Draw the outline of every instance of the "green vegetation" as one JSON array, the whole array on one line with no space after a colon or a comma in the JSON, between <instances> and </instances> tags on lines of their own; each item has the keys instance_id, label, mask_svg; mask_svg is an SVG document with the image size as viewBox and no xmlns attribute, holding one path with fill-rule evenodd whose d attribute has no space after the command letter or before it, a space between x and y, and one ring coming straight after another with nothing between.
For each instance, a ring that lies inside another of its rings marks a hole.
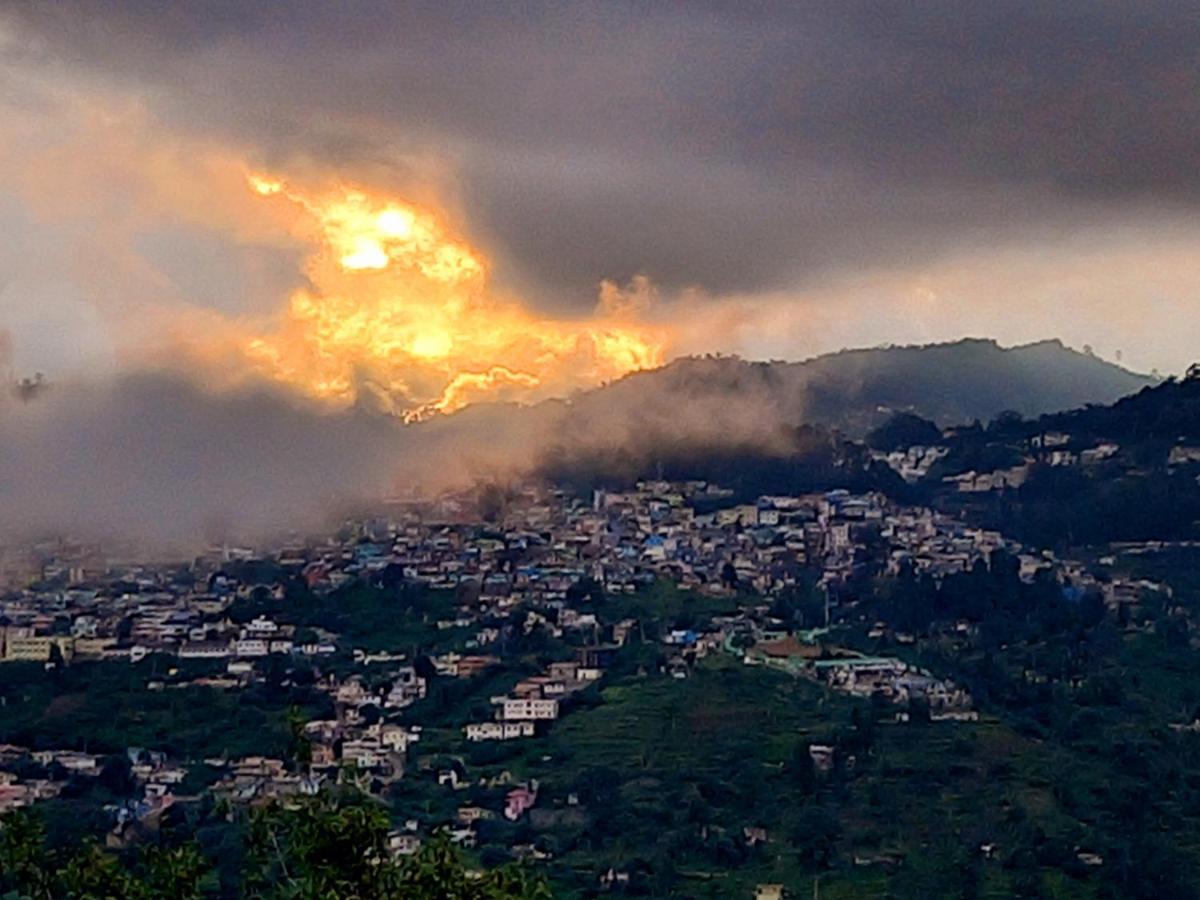
<instances>
[{"instance_id":1,"label":"green vegetation","mask_svg":"<svg viewBox=\"0 0 1200 900\"><path fill-rule=\"evenodd\" d=\"M698 445L691 441L662 435L643 436L646 445L596 449L560 448L546 458L538 474L585 497L595 488L628 488L650 471L667 480L703 479L732 490L734 500L751 502L764 494L800 494L839 487L858 492L903 490L903 482L888 466L868 466L864 447L825 427L807 424L780 428L779 447L765 447L760 443L734 440L722 445Z\"/></svg>"},{"instance_id":2,"label":"green vegetation","mask_svg":"<svg viewBox=\"0 0 1200 900\"><path fill-rule=\"evenodd\" d=\"M998 418L987 427L962 428L949 442L949 455L932 469L930 481L913 487L908 497L966 514L972 521L1033 546L1069 551L1123 541L1182 540L1194 538L1200 517L1200 463L1169 464L1169 452L1175 445L1200 445L1200 377L1192 376L1180 381L1170 380L1107 406L1093 406L1030 420L1010 416ZM946 492L939 479L943 475L970 471L985 472L1019 464L1028 457L1034 459L1027 479L1018 489L963 496ZM1115 448L1113 456L1087 464L1052 465L1048 454L1034 446L1037 437L1054 432L1068 437L1061 450L1076 454L1105 442Z\"/></svg>"},{"instance_id":3,"label":"green vegetation","mask_svg":"<svg viewBox=\"0 0 1200 900\"><path fill-rule=\"evenodd\" d=\"M940 585L906 576L886 585L867 602L867 616L895 617L918 636L914 646L895 648L856 635L862 649L878 652L900 652L970 688L976 702L1036 746L1037 769L1018 768L1024 792L1037 787L1063 827L1053 830L1041 822L1032 834L1034 855L1009 861L1028 875L1031 866L1054 869L1074 878L1081 865L1076 846L1105 860L1093 877L1098 896L1143 897L1194 897L1200 880L1200 749L1195 733L1179 728L1194 721L1200 708L1200 656L1192 642L1189 611L1196 609L1196 571L1183 568L1183 556L1173 556L1181 589L1173 599L1146 589L1134 605L1107 609L1097 595L1071 596L1050 579L1021 584L1010 561L1001 555L988 567L944 579ZM952 621L969 623L966 629L947 627Z\"/></svg>"},{"instance_id":4,"label":"green vegetation","mask_svg":"<svg viewBox=\"0 0 1200 900\"><path fill-rule=\"evenodd\" d=\"M348 645L370 651L431 652L461 641L462 629L439 630L435 623L440 619L455 618L455 593L402 584L399 574L383 573L374 585L353 584L328 594L315 594L296 582L291 584L284 600L272 600L264 590L256 597L236 601L230 611L231 618L241 623L264 613L279 622L335 633Z\"/></svg>"},{"instance_id":5,"label":"green vegetation","mask_svg":"<svg viewBox=\"0 0 1200 900\"><path fill-rule=\"evenodd\" d=\"M1116 541L1176 540L1193 537L1200 514L1200 487L1193 472L1133 471L1118 475L1099 466L1090 471L1040 465L1033 468L1027 482L1012 496L982 500L976 513L979 522L1033 546L1063 549L1100 545ZM1164 448L1160 461L1167 459Z\"/></svg>"},{"instance_id":6,"label":"green vegetation","mask_svg":"<svg viewBox=\"0 0 1200 900\"><path fill-rule=\"evenodd\" d=\"M642 632L653 638L674 628L693 628L710 621L713 616L734 614L744 603L745 598L708 596L680 589L674 582L660 579L649 587L634 594L623 594L608 597L594 609L601 621L610 624L625 619L634 619L639 622Z\"/></svg>"},{"instance_id":7,"label":"green vegetation","mask_svg":"<svg viewBox=\"0 0 1200 900\"><path fill-rule=\"evenodd\" d=\"M880 426L869 432L865 439L867 446L880 451L890 451L904 449L914 445L928 446L939 444L942 438L941 429L933 422L910 413L897 413Z\"/></svg>"},{"instance_id":8,"label":"green vegetation","mask_svg":"<svg viewBox=\"0 0 1200 900\"><path fill-rule=\"evenodd\" d=\"M575 793L588 815L586 827L570 828L551 814L538 837L557 857L550 870L562 894L586 895L598 870L626 870L655 897L749 897L756 882L780 882L802 894L819 877L823 897L1015 896L1022 879L1048 887L1060 874L1047 857L1026 870L1019 857L1036 840L1052 841L1063 861L1086 831L1065 813L1050 787L1056 772L1038 745L997 720L963 724L911 725L892 722L896 710L831 695L809 682L722 658L701 664L688 679L631 679L603 690L601 705L574 714L527 752L525 773L541 778L553 796ZM835 763L829 772L816 771L807 749L814 743L835 747ZM1003 848L1001 860L982 866L980 845L991 841ZM1081 872L1070 896L1093 896L1096 884Z\"/></svg>"},{"instance_id":9,"label":"green vegetation","mask_svg":"<svg viewBox=\"0 0 1200 900\"><path fill-rule=\"evenodd\" d=\"M315 713L324 701L278 670L261 686L237 692L198 686L176 686L180 674L199 667L180 666L175 659L149 659L136 665L120 662L84 662L47 671L39 664L6 664L0 682L0 741L38 749L74 749L97 753L119 753L131 746L152 748L181 759L258 754L282 755L289 740L285 712L292 705L311 707ZM157 690L147 684L160 678Z\"/></svg>"},{"instance_id":10,"label":"green vegetation","mask_svg":"<svg viewBox=\"0 0 1200 900\"><path fill-rule=\"evenodd\" d=\"M113 754L101 779L74 779L61 798L38 805L47 840L22 815L6 820L3 887L21 896L204 897L427 896L427 875L460 885L437 896L539 896L549 890L510 865L515 853L534 855L556 897L592 897L610 870L625 893L677 898L748 897L758 883L781 883L803 896L817 879L824 898L1192 897L1200 876L1200 748L1195 734L1166 727L1190 723L1200 709L1200 654L1191 646L1189 618L1200 589L1197 552L1177 547L1165 555L1121 555L1115 569L1141 577L1166 577L1176 596L1145 592L1136 607L1116 614L1092 595L1068 596L1052 579L1019 580L1015 560L998 553L989 565L935 582L911 574L858 584L835 638L869 652L897 653L969 687L984 715L979 722L929 723L919 710L849 699L797 678L716 652L668 676L661 637L672 628L700 628L756 598L701 596L662 581L636 594L604 597L584 584L575 591L606 626L629 617L639 622L602 682L565 700L562 719L535 739L466 746L461 727L491 715L489 699L575 650L539 628L507 636L503 663L472 679L434 678L428 697L400 715L424 729L406 776L381 794L386 804L341 796L247 815L202 802L181 804L139 849L110 853L80 840L103 832L112 821L102 807L130 796L116 760L128 744L164 749L179 759L264 753L292 759L295 722L328 714L305 669L268 662L265 682L237 693L173 685L205 668L156 658L138 664L86 663L52 669L12 664L0 689L0 740L42 747L69 747ZM453 615L453 601L439 593L425 599L382 584L319 598L302 595L272 613L307 627L335 627L378 604L371 620L391 630L378 646L436 647L446 639L433 622ZM415 818L424 833L454 819L462 805L499 810L512 783L537 781L539 803L515 823L498 817L480 822L470 863L496 875L453 882L465 864L437 840L415 861L384 870L362 864L361 847L372 859L393 824ZM786 622L806 621L815 595L801 590L771 607ZM903 646L868 638L866 624L880 619L916 636ZM436 772L457 770L468 785L458 792L437 783ZM809 753L812 745L833 747L832 766L820 769ZM260 596L238 610L243 618L276 601ZM172 893L154 893L162 871L175 872ZM468 894L487 885L519 893ZM210 778L194 765L197 789Z\"/></svg>"},{"instance_id":11,"label":"green vegetation","mask_svg":"<svg viewBox=\"0 0 1200 900\"><path fill-rule=\"evenodd\" d=\"M246 830L242 896L259 900L388 900L405 897L459 900L540 900L551 896L543 880L522 867L508 865L477 874L468 871L462 858L443 840L433 841L413 856L393 858L388 853L389 818L383 809L362 797L347 795L261 807L252 814ZM34 814L20 813L7 816L0 827L0 890L4 896L32 900L198 900L217 889L216 870L194 843L148 845L135 854L123 856L102 850L94 843L67 854L48 849L42 828Z\"/></svg>"}]
</instances>

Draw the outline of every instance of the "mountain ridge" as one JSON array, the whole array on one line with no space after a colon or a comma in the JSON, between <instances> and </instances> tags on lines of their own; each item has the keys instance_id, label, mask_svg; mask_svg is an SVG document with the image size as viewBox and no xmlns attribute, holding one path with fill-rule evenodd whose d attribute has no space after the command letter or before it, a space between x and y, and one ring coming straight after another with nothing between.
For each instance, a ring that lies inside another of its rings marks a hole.
<instances>
[{"instance_id":1,"label":"mountain ridge","mask_svg":"<svg viewBox=\"0 0 1200 900\"><path fill-rule=\"evenodd\" d=\"M808 423L833 426L859 438L894 412L911 412L944 425L989 419L1009 409L1030 417L1097 403L1110 403L1155 383L1155 379L1071 348L1054 338L1006 348L991 338L966 338L954 342L841 350L794 362L746 360L736 356L682 356L657 369L639 371L563 401L568 407L586 412L608 397L630 394L644 405L647 393L668 392L676 401L696 401L732 393L764 404L792 424Z\"/></svg>"}]
</instances>

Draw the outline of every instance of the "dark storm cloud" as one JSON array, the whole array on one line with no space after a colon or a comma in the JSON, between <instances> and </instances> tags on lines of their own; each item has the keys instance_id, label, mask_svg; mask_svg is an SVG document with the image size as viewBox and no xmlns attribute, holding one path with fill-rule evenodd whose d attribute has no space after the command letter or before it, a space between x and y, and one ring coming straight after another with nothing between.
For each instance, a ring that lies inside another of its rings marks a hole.
<instances>
[{"instance_id":1,"label":"dark storm cloud","mask_svg":"<svg viewBox=\"0 0 1200 900\"><path fill-rule=\"evenodd\" d=\"M1200 177L1200 18L1188 3L1016 2L901 3L840 1L827 3L563 4L389 4L104 3L12 4L21 35L37 38L26 61L142 87L171 124L248 140L265 159L313 158L404 181L423 155L448 156L470 221L504 256L503 277L583 304L599 279L645 272L668 285L696 283L716 292L763 290L845 268L934 254L965 242L986 243L1033 222L1096 223L1113 204L1191 203Z\"/></svg>"}]
</instances>

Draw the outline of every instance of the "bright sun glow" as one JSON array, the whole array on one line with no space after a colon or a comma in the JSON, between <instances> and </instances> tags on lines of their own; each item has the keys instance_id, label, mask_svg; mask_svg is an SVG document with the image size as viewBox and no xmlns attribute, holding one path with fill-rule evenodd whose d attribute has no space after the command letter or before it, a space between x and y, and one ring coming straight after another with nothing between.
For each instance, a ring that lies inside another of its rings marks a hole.
<instances>
[{"instance_id":1,"label":"bright sun glow","mask_svg":"<svg viewBox=\"0 0 1200 900\"><path fill-rule=\"evenodd\" d=\"M481 253L450 233L437 214L354 187L322 192L308 192L270 175L249 175L250 188L272 202L289 204L296 214L294 231L314 244L305 271L311 287L295 293L277 330L246 340L242 349L258 373L319 398L342 404L354 403L366 390L406 418L418 418L488 400L537 400L663 363L664 335L625 313L604 307L598 317L579 322L541 319L519 304L498 299L488 289L488 265Z\"/></svg>"}]
</instances>

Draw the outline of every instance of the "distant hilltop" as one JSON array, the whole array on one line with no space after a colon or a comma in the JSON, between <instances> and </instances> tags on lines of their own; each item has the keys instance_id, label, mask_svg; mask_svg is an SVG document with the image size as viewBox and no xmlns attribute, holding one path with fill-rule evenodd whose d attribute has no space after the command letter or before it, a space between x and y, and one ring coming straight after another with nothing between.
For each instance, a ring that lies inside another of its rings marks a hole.
<instances>
[{"instance_id":1,"label":"distant hilltop","mask_svg":"<svg viewBox=\"0 0 1200 900\"><path fill-rule=\"evenodd\" d=\"M736 357L686 357L659 369L639 372L572 400L571 406L580 413L609 409L626 401L641 415L658 400L681 413L688 406L733 403L752 406L790 424L808 423L833 427L859 438L897 412L910 412L943 425L986 421L1003 411L1015 411L1027 417L1093 404L1109 404L1157 381L1051 339L1005 349L991 339L966 339L950 343L838 351L801 362L749 362Z\"/></svg>"},{"instance_id":2,"label":"distant hilltop","mask_svg":"<svg viewBox=\"0 0 1200 900\"><path fill-rule=\"evenodd\" d=\"M990 420L1007 411L1028 418L1057 411L1113 402L1156 383L1155 379L1069 348L1055 340L1004 349L992 340L971 339L936 345L841 351L802 362L751 362L730 356L683 357L662 368L638 372L568 399L529 406L479 404L416 427L418 434L443 449L438 458L449 459L446 449L471 455L475 471L498 470L507 462L519 470L529 466L551 480L578 485L624 483L642 473L705 472L707 477L751 491L766 481L793 484L844 481L860 467L853 444L902 412L945 427Z\"/></svg>"}]
</instances>

